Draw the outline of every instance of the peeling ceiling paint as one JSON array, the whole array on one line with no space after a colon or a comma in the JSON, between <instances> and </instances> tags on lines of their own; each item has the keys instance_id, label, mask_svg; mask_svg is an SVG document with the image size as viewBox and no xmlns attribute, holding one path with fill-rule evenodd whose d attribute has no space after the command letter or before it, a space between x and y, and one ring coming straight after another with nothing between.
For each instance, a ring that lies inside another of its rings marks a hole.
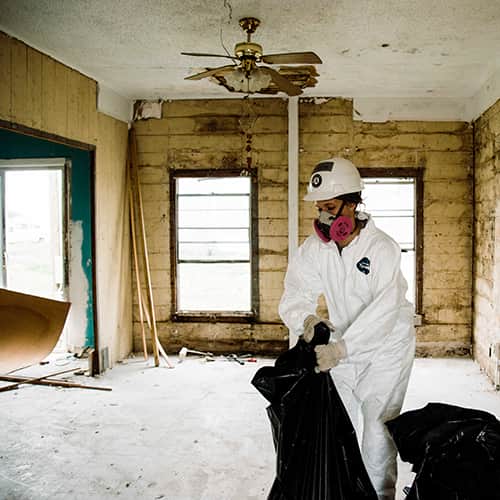
<instances>
[{"instance_id":1,"label":"peeling ceiling paint","mask_svg":"<svg viewBox=\"0 0 500 500\"><path fill-rule=\"evenodd\" d=\"M357 98L427 98L464 99L476 95L485 83L500 71L500 2L496 0L422 0L418 1L392 0L377 2L370 0L290 0L286 2L275 0L143 0L0 0L0 29L95 79L101 84L128 99L214 98L239 96L208 80L186 81L188 75L228 63L222 58L182 56L181 51L224 54L247 37L237 23L242 16L254 16L262 21L251 39L262 45L265 53L312 50L322 58L323 64L315 66L319 74L317 86L304 89L304 96L343 96Z\"/></svg>"}]
</instances>

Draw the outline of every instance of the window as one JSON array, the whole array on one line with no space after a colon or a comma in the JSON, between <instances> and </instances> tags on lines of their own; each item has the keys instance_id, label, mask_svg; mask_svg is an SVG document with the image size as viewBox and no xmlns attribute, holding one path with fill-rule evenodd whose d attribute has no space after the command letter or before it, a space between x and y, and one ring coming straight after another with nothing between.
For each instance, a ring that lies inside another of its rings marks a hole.
<instances>
[{"instance_id":1,"label":"window","mask_svg":"<svg viewBox=\"0 0 500 500\"><path fill-rule=\"evenodd\" d=\"M420 312L421 254L421 231L417 230L421 221L421 198L416 194L420 192L422 183L419 170L410 169L394 169L389 171L379 170L372 171L361 169L365 187L363 194L363 199L367 212L371 214L376 225L398 242L402 249L401 262L402 271L408 283L407 299L416 305L416 311Z\"/></svg>"},{"instance_id":2,"label":"window","mask_svg":"<svg viewBox=\"0 0 500 500\"><path fill-rule=\"evenodd\" d=\"M255 202L255 194L251 176L243 175L239 172L173 171L171 185L174 251L173 266L173 279L174 315L177 319L192 317L220 317L247 318L255 315L256 259L251 250L256 246L256 226L253 222Z\"/></svg>"}]
</instances>

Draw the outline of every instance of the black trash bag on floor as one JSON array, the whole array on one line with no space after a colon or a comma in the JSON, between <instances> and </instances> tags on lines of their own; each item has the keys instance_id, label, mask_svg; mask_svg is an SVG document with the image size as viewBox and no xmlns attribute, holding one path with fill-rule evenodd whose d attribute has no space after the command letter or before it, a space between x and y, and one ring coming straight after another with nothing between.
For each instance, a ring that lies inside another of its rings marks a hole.
<instances>
[{"instance_id":1,"label":"black trash bag on floor","mask_svg":"<svg viewBox=\"0 0 500 500\"><path fill-rule=\"evenodd\" d=\"M279 356L274 367L264 367L258 370L251 382L271 404L266 409L270 420L277 457L277 474L267 500L377 500L377 496L363 464L354 429L329 373L316 373L314 369L316 364L314 345L328 343L330 331L315 328L315 337L310 344L300 339L295 347Z\"/></svg>"},{"instance_id":2,"label":"black trash bag on floor","mask_svg":"<svg viewBox=\"0 0 500 500\"><path fill-rule=\"evenodd\" d=\"M387 427L395 442L402 460L413 464L412 470L416 475L406 500L500 500L500 423L494 415L484 411L459 407L442 403L429 403L425 408L406 412L386 423Z\"/></svg>"}]
</instances>

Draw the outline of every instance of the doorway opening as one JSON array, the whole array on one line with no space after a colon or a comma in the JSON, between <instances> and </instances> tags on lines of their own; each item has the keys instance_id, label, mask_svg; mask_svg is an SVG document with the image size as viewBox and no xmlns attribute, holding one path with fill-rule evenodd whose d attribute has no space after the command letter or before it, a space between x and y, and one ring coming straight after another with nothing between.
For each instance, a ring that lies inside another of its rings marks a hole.
<instances>
[{"instance_id":1,"label":"doorway opening","mask_svg":"<svg viewBox=\"0 0 500 500\"><path fill-rule=\"evenodd\" d=\"M67 302L68 297L67 202L66 188L68 167L66 159L50 159L22 160L0 160L0 245L2 264L2 271L0 275L0 286L10 290ZM56 347L56 351L61 352L66 350L67 344L64 330Z\"/></svg>"}]
</instances>

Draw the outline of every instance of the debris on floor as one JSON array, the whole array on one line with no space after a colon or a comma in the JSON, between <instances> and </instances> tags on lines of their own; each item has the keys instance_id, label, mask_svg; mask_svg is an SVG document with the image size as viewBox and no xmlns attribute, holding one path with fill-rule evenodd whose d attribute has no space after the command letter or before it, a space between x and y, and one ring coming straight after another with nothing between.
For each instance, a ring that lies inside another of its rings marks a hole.
<instances>
[{"instance_id":1,"label":"debris on floor","mask_svg":"<svg viewBox=\"0 0 500 500\"><path fill-rule=\"evenodd\" d=\"M184 362L189 355L196 355L199 361L201 356L201 362L212 362L218 359L227 361L231 361L237 363L241 365L245 365L247 363L256 363L257 361L253 354L248 353L240 354L236 354L232 353L223 355L216 357L214 353L201 351L187 348L188 347L182 347L179 352L178 357L178 363Z\"/></svg>"},{"instance_id":2,"label":"debris on floor","mask_svg":"<svg viewBox=\"0 0 500 500\"><path fill-rule=\"evenodd\" d=\"M74 388L91 389L105 391L111 391L111 387L84 384L70 380L67 380L67 376L90 376L89 372L85 369L84 361L69 353L65 355L51 354L45 359L35 364L14 369L4 374L0 374L0 392L5 392L17 389L24 385L39 385L60 387L67 388ZM47 365L62 366L66 366L66 369L50 373L40 373L42 367L47 367ZM60 375L67 375L63 378L59 378ZM8 384L1 384L1 382L8 382ZM19 372L29 372L27 373L19 374Z\"/></svg>"},{"instance_id":3,"label":"debris on floor","mask_svg":"<svg viewBox=\"0 0 500 500\"><path fill-rule=\"evenodd\" d=\"M189 349L186 347L182 347L179 352L178 357L178 363L182 363L186 358L189 354L191 354L201 356L205 358L213 358L214 354L210 352L204 352L196 350Z\"/></svg>"}]
</instances>

